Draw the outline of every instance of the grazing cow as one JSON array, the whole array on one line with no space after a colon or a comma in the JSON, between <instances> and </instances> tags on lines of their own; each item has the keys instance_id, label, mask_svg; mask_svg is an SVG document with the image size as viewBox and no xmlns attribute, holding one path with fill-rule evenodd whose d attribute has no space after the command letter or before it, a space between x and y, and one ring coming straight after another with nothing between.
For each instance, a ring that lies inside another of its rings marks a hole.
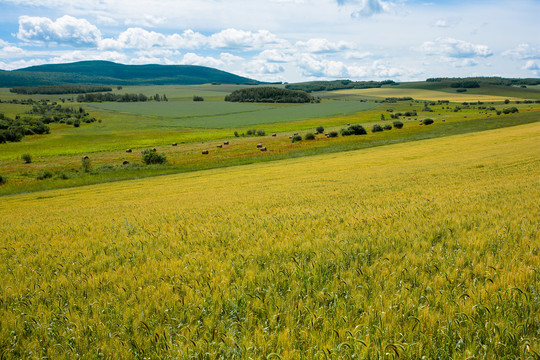
<instances>
[{"instance_id":1,"label":"grazing cow","mask_svg":"<svg viewBox=\"0 0 540 360\"><path fill-rule=\"evenodd\" d=\"M176 141L175 143L172 143L172 146L177 146L177 145Z\"/></svg>"},{"instance_id":2,"label":"grazing cow","mask_svg":"<svg viewBox=\"0 0 540 360\"><path fill-rule=\"evenodd\" d=\"M158 150L155 148L153 148L152 151L156 152Z\"/></svg>"},{"instance_id":3,"label":"grazing cow","mask_svg":"<svg viewBox=\"0 0 540 360\"><path fill-rule=\"evenodd\" d=\"M209 154L209 151L207 150L203 150L202 152L203 156L205 154Z\"/></svg>"},{"instance_id":4,"label":"grazing cow","mask_svg":"<svg viewBox=\"0 0 540 360\"><path fill-rule=\"evenodd\" d=\"M132 149L126 149L126 153L131 153L132 151Z\"/></svg>"},{"instance_id":5,"label":"grazing cow","mask_svg":"<svg viewBox=\"0 0 540 360\"><path fill-rule=\"evenodd\" d=\"M224 144L225 145L229 145L229 141L225 141Z\"/></svg>"},{"instance_id":6,"label":"grazing cow","mask_svg":"<svg viewBox=\"0 0 540 360\"><path fill-rule=\"evenodd\" d=\"M267 148L266 147L262 147L261 146L260 151L267 151Z\"/></svg>"},{"instance_id":7,"label":"grazing cow","mask_svg":"<svg viewBox=\"0 0 540 360\"><path fill-rule=\"evenodd\" d=\"M276 137L278 135L275 133L271 135L274 137Z\"/></svg>"},{"instance_id":8,"label":"grazing cow","mask_svg":"<svg viewBox=\"0 0 540 360\"><path fill-rule=\"evenodd\" d=\"M218 148L222 148L222 144L218 144L217 147Z\"/></svg>"},{"instance_id":9,"label":"grazing cow","mask_svg":"<svg viewBox=\"0 0 540 360\"><path fill-rule=\"evenodd\" d=\"M124 162L123 160L123 165L127 165L131 163L130 162L126 160Z\"/></svg>"},{"instance_id":10,"label":"grazing cow","mask_svg":"<svg viewBox=\"0 0 540 360\"><path fill-rule=\"evenodd\" d=\"M260 148L258 149L262 148L262 144L257 144L257 148Z\"/></svg>"},{"instance_id":11,"label":"grazing cow","mask_svg":"<svg viewBox=\"0 0 540 360\"><path fill-rule=\"evenodd\" d=\"M89 159L89 157L87 156L85 156L81 159L86 160L84 159Z\"/></svg>"}]
</instances>

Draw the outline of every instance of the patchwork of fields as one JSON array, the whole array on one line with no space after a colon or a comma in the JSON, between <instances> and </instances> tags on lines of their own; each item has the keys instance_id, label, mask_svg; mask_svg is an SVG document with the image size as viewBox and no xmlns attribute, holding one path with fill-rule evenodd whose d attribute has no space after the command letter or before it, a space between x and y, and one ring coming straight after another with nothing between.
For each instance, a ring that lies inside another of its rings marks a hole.
<instances>
[{"instance_id":1,"label":"patchwork of fields","mask_svg":"<svg viewBox=\"0 0 540 360\"><path fill-rule=\"evenodd\" d=\"M537 358L540 351L540 310L539 209L540 125L536 123L484 132L276 162L4 197L0 203L0 235L3 239L0 256L0 353L3 358L39 357L174 358L342 358L355 357L415 359L422 358Z\"/></svg>"}]
</instances>

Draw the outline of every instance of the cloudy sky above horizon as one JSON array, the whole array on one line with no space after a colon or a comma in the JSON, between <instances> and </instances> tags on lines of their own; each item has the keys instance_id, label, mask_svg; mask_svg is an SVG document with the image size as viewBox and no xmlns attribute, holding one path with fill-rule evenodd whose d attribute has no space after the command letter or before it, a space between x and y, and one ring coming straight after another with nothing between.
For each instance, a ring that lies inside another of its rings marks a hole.
<instances>
[{"instance_id":1,"label":"cloudy sky above horizon","mask_svg":"<svg viewBox=\"0 0 540 360\"><path fill-rule=\"evenodd\" d=\"M540 0L515 0L511 2L496 0L446 0L438 1L396 0L170 0L0 0L0 69L11 70L39 64L71 62L85 60L108 60L126 64L187 64L209 66L259 80L293 82L320 79L382 80L391 79L398 81L421 80L431 77L475 76L540 77L540 27L536 19L540 11Z\"/></svg>"}]
</instances>

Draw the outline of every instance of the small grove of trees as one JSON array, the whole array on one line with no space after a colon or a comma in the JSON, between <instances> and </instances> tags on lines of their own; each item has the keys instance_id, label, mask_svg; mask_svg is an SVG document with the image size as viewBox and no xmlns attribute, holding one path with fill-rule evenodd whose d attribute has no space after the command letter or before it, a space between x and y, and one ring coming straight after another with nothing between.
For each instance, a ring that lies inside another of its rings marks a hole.
<instances>
[{"instance_id":1,"label":"small grove of trees","mask_svg":"<svg viewBox=\"0 0 540 360\"><path fill-rule=\"evenodd\" d=\"M266 134L265 130L261 129L250 129L245 133L239 134L238 131L235 131L234 133L235 137L255 136L265 136Z\"/></svg>"},{"instance_id":2,"label":"small grove of trees","mask_svg":"<svg viewBox=\"0 0 540 360\"><path fill-rule=\"evenodd\" d=\"M273 87L259 87L255 88L238 89L225 97L225 101L236 102L248 102L271 103L303 103L318 102L318 100L304 91L296 90L291 90Z\"/></svg>"},{"instance_id":3,"label":"small grove of trees","mask_svg":"<svg viewBox=\"0 0 540 360\"><path fill-rule=\"evenodd\" d=\"M512 107L510 108L506 108L501 111L505 114L515 113L518 113L519 111L516 107Z\"/></svg>"},{"instance_id":4,"label":"small grove of trees","mask_svg":"<svg viewBox=\"0 0 540 360\"><path fill-rule=\"evenodd\" d=\"M204 98L201 96L193 96L193 101L199 102L200 101L204 101Z\"/></svg>"}]
</instances>

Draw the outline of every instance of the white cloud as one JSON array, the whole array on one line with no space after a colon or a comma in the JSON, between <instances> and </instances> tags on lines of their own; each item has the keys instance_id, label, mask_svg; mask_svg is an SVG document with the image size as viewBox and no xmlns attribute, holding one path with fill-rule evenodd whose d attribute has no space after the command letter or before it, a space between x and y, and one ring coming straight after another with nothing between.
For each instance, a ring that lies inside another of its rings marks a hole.
<instances>
[{"instance_id":1,"label":"white cloud","mask_svg":"<svg viewBox=\"0 0 540 360\"><path fill-rule=\"evenodd\" d=\"M244 58L228 53L221 53L220 55L220 59L225 63L228 65L230 65L237 62L241 62L244 61Z\"/></svg>"},{"instance_id":2,"label":"white cloud","mask_svg":"<svg viewBox=\"0 0 540 360\"><path fill-rule=\"evenodd\" d=\"M291 61L295 58L290 54L289 54L277 49L268 49L263 51L258 55L256 57L257 59L262 60L269 62L276 63L286 63Z\"/></svg>"},{"instance_id":3,"label":"white cloud","mask_svg":"<svg viewBox=\"0 0 540 360\"><path fill-rule=\"evenodd\" d=\"M23 57L27 55L27 52L21 48L15 46L9 45L0 48L0 58L18 58Z\"/></svg>"},{"instance_id":4,"label":"white cloud","mask_svg":"<svg viewBox=\"0 0 540 360\"><path fill-rule=\"evenodd\" d=\"M428 41L423 43L420 48L421 51L428 55L439 55L451 58L462 58L485 57L493 55L492 51L485 45L474 44L464 41L451 38L440 38L435 41Z\"/></svg>"},{"instance_id":5,"label":"white cloud","mask_svg":"<svg viewBox=\"0 0 540 360\"><path fill-rule=\"evenodd\" d=\"M449 26L446 20L445 20L440 19L436 21L434 25L437 27L439 27L444 28L449 27Z\"/></svg>"},{"instance_id":6,"label":"white cloud","mask_svg":"<svg viewBox=\"0 0 540 360\"><path fill-rule=\"evenodd\" d=\"M374 15L385 13L389 12L393 4L392 3L380 0L363 0L362 5L359 9L350 15L354 18L361 18L370 17Z\"/></svg>"},{"instance_id":7,"label":"white cloud","mask_svg":"<svg viewBox=\"0 0 540 360\"><path fill-rule=\"evenodd\" d=\"M134 25L148 27L155 27L159 25L164 23L167 19L164 17L159 17L153 16L149 14L144 14L142 18L136 19L126 19L125 22L126 25Z\"/></svg>"},{"instance_id":8,"label":"white cloud","mask_svg":"<svg viewBox=\"0 0 540 360\"><path fill-rule=\"evenodd\" d=\"M246 71L251 74L260 75L274 74L283 73L285 70L281 64L277 63L269 63L262 60L254 60L247 63L246 67Z\"/></svg>"},{"instance_id":9,"label":"white cloud","mask_svg":"<svg viewBox=\"0 0 540 360\"><path fill-rule=\"evenodd\" d=\"M330 60L309 54L303 54L297 63L297 65L302 71L303 75L313 77L336 78L343 78L348 77L348 73L347 68L343 62Z\"/></svg>"},{"instance_id":10,"label":"white cloud","mask_svg":"<svg viewBox=\"0 0 540 360\"><path fill-rule=\"evenodd\" d=\"M516 59L522 60L535 59L540 59L540 49L534 48L527 44L519 44L516 48L503 52L503 55Z\"/></svg>"},{"instance_id":11,"label":"white cloud","mask_svg":"<svg viewBox=\"0 0 540 360\"><path fill-rule=\"evenodd\" d=\"M374 55L373 53L368 51L364 52L354 51L346 51L344 55L345 59L355 59L360 60L365 59L371 57L375 56Z\"/></svg>"},{"instance_id":12,"label":"white cloud","mask_svg":"<svg viewBox=\"0 0 540 360\"><path fill-rule=\"evenodd\" d=\"M296 47L306 52L313 53L330 53L348 50L353 48L352 44L344 41L332 42L326 39L320 38L315 39L310 39L304 42L300 41L296 42Z\"/></svg>"},{"instance_id":13,"label":"white cloud","mask_svg":"<svg viewBox=\"0 0 540 360\"><path fill-rule=\"evenodd\" d=\"M215 68L222 67L225 65L223 61L212 57L208 57L200 56L194 53L186 53L180 63L187 65L197 65L211 67Z\"/></svg>"},{"instance_id":14,"label":"white cloud","mask_svg":"<svg viewBox=\"0 0 540 360\"><path fill-rule=\"evenodd\" d=\"M114 19L110 17L102 15L98 15L96 18L98 24L106 26L117 26L118 24L118 22Z\"/></svg>"},{"instance_id":15,"label":"white cloud","mask_svg":"<svg viewBox=\"0 0 540 360\"><path fill-rule=\"evenodd\" d=\"M229 28L230 29L223 30L210 36L209 43L212 48L219 49L248 50L262 48L266 46L284 44L284 40L278 38L277 36L266 30L260 30L256 32L247 31Z\"/></svg>"},{"instance_id":16,"label":"white cloud","mask_svg":"<svg viewBox=\"0 0 540 360\"><path fill-rule=\"evenodd\" d=\"M17 36L20 40L31 42L33 41L38 42L55 43L76 46L94 46L101 40L101 33L99 29L84 19L79 19L66 15L54 21L45 17L37 17L23 16L19 17L19 30Z\"/></svg>"},{"instance_id":17,"label":"white cloud","mask_svg":"<svg viewBox=\"0 0 540 360\"><path fill-rule=\"evenodd\" d=\"M529 60L523 68L523 69L528 70L536 71L540 70L540 62L538 61L533 60Z\"/></svg>"}]
</instances>

